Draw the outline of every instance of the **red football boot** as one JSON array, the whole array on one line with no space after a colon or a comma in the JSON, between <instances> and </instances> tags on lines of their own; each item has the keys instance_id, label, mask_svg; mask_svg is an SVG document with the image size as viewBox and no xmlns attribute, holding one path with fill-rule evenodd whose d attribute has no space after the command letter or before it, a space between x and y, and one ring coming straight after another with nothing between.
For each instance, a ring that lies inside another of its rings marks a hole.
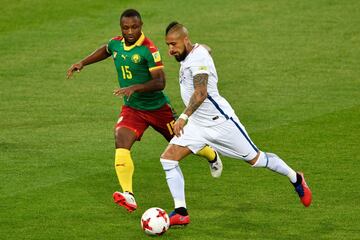
<instances>
[{"instance_id":1,"label":"red football boot","mask_svg":"<svg viewBox=\"0 0 360 240\"><path fill-rule=\"evenodd\" d=\"M179 225L186 225L190 223L190 219L189 215L183 216L179 214L174 211L173 211L169 214L170 222L170 226Z\"/></svg>"},{"instance_id":2,"label":"red football boot","mask_svg":"<svg viewBox=\"0 0 360 240\"><path fill-rule=\"evenodd\" d=\"M298 194L302 203L305 207L309 207L311 203L312 199L312 193L310 189L306 183L305 180L303 173L299 172L298 174L300 175L302 179L301 184L295 187L295 190Z\"/></svg>"}]
</instances>

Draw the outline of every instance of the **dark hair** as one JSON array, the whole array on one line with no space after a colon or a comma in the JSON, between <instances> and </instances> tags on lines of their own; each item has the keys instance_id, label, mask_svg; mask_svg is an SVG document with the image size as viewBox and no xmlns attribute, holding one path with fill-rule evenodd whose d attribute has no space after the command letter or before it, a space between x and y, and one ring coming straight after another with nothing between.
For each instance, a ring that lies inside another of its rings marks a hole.
<instances>
[{"instance_id":1,"label":"dark hair","mask_svg":"<svg viewBox=\"0 0 360 240\"><path fill-rule=\"evenodd\" d=\"M167 27L165 33L165 37L171 29L175 26L179 24L177 21L174 21L170 23Z\"/></svg>"},{"instance_id":2,"label":"dark hair","mask_svg":"<svg viewBox=\"0 0 360 240\"><path fill-rule=\"evenodd\" d=\"M137 10L133 9L129 9L125 10L122 14L121 13L120 20L124 17L138 17L141 21L141 16L139 12Z\"/></svg>"}]
</instances>

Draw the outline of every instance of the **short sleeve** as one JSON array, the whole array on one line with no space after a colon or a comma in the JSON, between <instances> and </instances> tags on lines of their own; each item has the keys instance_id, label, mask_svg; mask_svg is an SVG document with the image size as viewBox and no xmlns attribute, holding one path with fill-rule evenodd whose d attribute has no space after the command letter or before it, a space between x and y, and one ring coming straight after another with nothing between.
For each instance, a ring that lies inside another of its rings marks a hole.
<instances>
[{"instance_id":1,"label":"short sleeve","mask_svg":"<svg viewBox=\"0 0 360 240\"><path fill-rule=\"evenodd\" d=\"M106 51L110 54L112 55L113 51L113 39L110 39L107 44L106 47Z\"/></svg>"},{"instance_id":2,"label":"short sleeve","mask_svg":"<svg viewBox=\"0 0 360 240\"><path fill-rule=\"evenodd\" d=\"M149 71L164 67L163 66L163 62L162 64L161 56L159 51L155 46L151 46L148 50L146 55L145 56L149 70Z\"/></svg>"},{"instance_id":3,"label":"short sleeve","mask_svg":"<svg viewBox=\"0 0 360 240\"><path fill-rule=\"evenodd\" d=\"M193 76L200 74L210 74L210 68L211 58L208 51L201 45L197 45L193 51L195 51L192 53L193 55L188 65L190 69L192 78Z\"/></svg>"},{"instance_id":4,"label":"short sleeve","mask_svg":"<svg viewBox=\"0 0 360 240\"><path fill-rule=\"evenodd\" d=\"M106 51L110 54L112 55L113 54L116 42L116 41L120 41L124 38L121 36L116 36L109 40L108 44L106 46Z\"/></svg>"},{"instance_id":5,"label":"short sleeve","mask_svg":"<svg viewBox=\"0 0 360 240\"><path fill-rule=\"evenodd\" d=\"M193 78L195 75L202 74L208 74L210 73L209 69L208 60L207 62L206 58L199 58L197 59L191 63L190 68L190 70Z\"/></svg>"}]
</instances>

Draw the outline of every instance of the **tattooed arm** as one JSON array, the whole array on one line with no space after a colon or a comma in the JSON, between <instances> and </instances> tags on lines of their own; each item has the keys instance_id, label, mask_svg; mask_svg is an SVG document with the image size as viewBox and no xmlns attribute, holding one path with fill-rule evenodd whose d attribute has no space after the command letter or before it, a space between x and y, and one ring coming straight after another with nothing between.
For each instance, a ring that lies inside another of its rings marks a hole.
<instances>
[{"instance_id":1,"label":"tattooed arm","mask_svg":"<svg viewBox=\"0 0 360 240\"><path fill-rule=\"evenodd\" d=\"M207 92L208 74L205 74L201 73L203 74L198 74L194 76L193 80L194 88L194 92L191 97L188 105L178 119L174 125L174 131L175 135L179 137L183 131L183 127L184 127L186 123L186 119L182 118L182 115L186 114L186 118L192 115L203 102L207 97Z\"/></svg>"},{"instance_id":2,"label":"tattooed arm","mask_svg":"<svg viewBox=\"0 0 360 240\"><path fill-rule=\"evenodd\" d=\"M188 116L190 116L203 102L207 97L207 88L208 78L208 74L198 74L196 75L195 75L193 80L194 88L194 92L190 99L188 106L186 108L183 113L184 113Z\"/></svg>"}]
</instances>

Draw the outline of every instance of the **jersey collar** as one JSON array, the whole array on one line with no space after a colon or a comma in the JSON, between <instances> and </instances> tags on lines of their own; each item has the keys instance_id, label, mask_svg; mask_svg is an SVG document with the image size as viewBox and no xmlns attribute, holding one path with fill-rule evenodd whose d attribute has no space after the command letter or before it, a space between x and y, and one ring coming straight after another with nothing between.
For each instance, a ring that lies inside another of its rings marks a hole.
<instances>
[{"instance_id":1,"label":"jersey collar","mask_svg":"<svg viewBox=\"0 0 360 240\"><path fill-rule=\"evenodd\" d=\"M125 51L129 51L135 47L137 46L141 46L145 39L145 36L143 32L142 32L140 37L139 38L134 44L130 46L126 46L125 43L125 38L122 39L123 45Z\"/></svg>"},{"instance_id":2,"label":"jersey collar","mask_svg":"<svg viewBox=\"0 0 360 240\"><path fill-rule=\"evenodd\" d=\"M183 61L180 62L181 64L187 60L189 55L193 53L195 49L199 47L201 45L197 43L195 43L194 45L193 43L193 48L192 49L188 54Z\"/></svg>"}]
</instances>

